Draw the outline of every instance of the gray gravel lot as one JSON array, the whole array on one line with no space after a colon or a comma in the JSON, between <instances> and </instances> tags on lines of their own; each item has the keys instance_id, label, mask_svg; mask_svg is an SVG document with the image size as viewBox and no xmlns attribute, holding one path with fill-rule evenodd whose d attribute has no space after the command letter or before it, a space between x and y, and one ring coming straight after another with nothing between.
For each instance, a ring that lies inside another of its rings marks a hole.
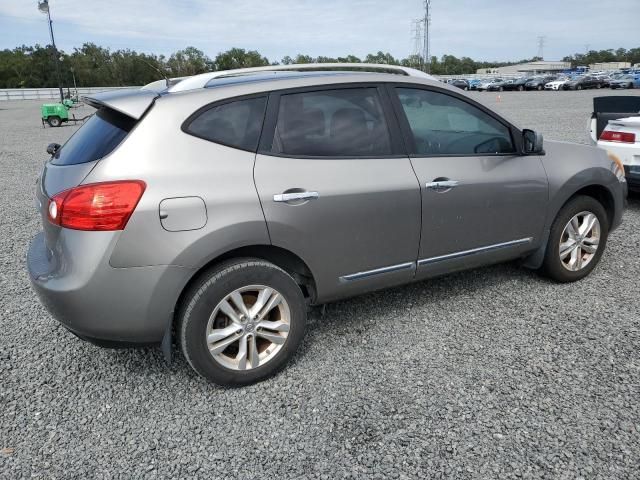
<instances>
[{"instance_id":1,"label":"gray gravel lot","mask_svg":"<svg viewBox=\"0 0 640 480\"><path fill-rule=\"evenodd\" d=\"M640 478L640 324L637 296L640 289L640 199L632 197L621 228L612 234L600 267L584 281L569 285L553 284L511 264L444 277L329 305L324 319L312 312L307 336L294 362L276 378L244 389L227 390L208 385L188 368L181 356L167 368L158 349L106 351L76 339L49 316L30 289L24 265L27 243L40 229L33 198L34 183L49 142L65 140L76 128L42 129L39 122L39 102L0 103L0 457L0 478L326 478L594 478L609 479ZM586 124L596 92L504 92L499 104L495 93L473 93L523 125L541 131L546 137L586 143Z\"/></svg>"}]
</instances>

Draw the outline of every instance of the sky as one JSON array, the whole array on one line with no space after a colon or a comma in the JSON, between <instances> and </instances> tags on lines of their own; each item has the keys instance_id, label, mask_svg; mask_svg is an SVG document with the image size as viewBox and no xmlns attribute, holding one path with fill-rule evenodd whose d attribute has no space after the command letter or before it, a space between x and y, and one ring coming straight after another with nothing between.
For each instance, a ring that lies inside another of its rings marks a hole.
<instances>
[{"instance_id":1,"label":"sky","mask_svg":"<svg viewBox=\"0 0 640 480\"><path fill-rule=\"evenodd\" d=\"M423 15L423 0L170 0L49 0L58 48L68 52L88 41L113 49L127 48L143 52L167 55L186 46L195 46L213 58L218 53L233 47L257 50L272 61L277 61L286 55L294 56L299 53L334 57L354 54L360 57L379 51L388 52L401 59L413 53L412 20ZM545 36L544 59L555 60L586 49L631 48L640 46L640 0L535 0L432 0L431 53L439 57L444 54L470 57L476 60L503 61L530 58L538 54L538 36ZM37 10L37 0L0 0L0 49L29 45L50 43L45 15Z\"/></svg>"}]
</instances>

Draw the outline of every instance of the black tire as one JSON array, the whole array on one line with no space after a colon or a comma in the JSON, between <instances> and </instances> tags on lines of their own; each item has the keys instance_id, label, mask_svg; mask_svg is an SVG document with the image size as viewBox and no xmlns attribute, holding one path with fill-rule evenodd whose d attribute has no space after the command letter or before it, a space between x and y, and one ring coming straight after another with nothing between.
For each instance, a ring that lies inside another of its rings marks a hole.
<instances>
[{"instance_id":1,"label":"black tire","mask_svg":"<svg viewBox=\"0 0 640 480\"><path fill-rule=\"evenodd\" d=\"M578 281L590 274L597 265L606 247L609 229L607 214L601 203L592 197L586 196L576 196L567 202L560 210L552 225L543 263L540 273L558 282L564 283ZM561 237L565 227L574 216L584 211L591 212L596 216L600 224L600 238L597 250L589 263L580 270L572 271L566 268L562 263L559 252Z\"/></svg>"},{"instance_id":2,"label":"black tire","mask_svg":"<svg viewBox=\"0 0 640 480\"><path fill-rule=\"evenodd\" d=\"M633 89L634 88L634 84L633 83L629 83L628 87L629 89Z\"/></svg>"},{"instance_id":3,"label":"black tire","mask_svg":"<svg viewBox=\"0 0 640 480\"><path fill-rule=\"evenodd\" d=\"M601 88L601 84L597 83L599 84L596 84L596 89L600 89Z\"/></svg>"},{"instance_id":4,"label":"black tire","mask_svg":"<svg viewBox=\"0 0 640 480\"><path fill-rule=\"evenodd\" d=\"M60 127L62 123L60 117L56 116L50 116L52 117L48 117L47 122L48 123L50 127Z\"/></svg>"},{"instance_id":5,"label":"black tire","mask_svg":"<svg viewBox=\"0 0 640 480\"><path fill-rule=\"evenodd\" d=\"M581 85L577 85L575 89L578 90L582 90L582 86Z\"/></svg>"},{"instance_id":6,"label":"black tire","mask_svg":"<svg viewBox=\"0 0 640 480\"><path fill-rule=\"evenodd\" d=\"M504 88L503 87L499 87L499 91L502 92L504 91Z\"/></svg>"},{"instance_id":7,"label":"black tire","mask_svg":"<svg viewBox=\"0 0 640 480\"><path fill-rule=\"evenodd\" d=\"M519 87L518 85L518 91L522 91L520 92L524 91L524 86L520 85Z\"/></svg>"},{"instance_id":8,"label":"black tire","mask_svg":"<svg viewBox=\"0 0 640 480\"><path fill-rule=\"evenodd\" d=\"M244 258L223 263L208 270L190 287L183 300L177 316L178 322L177 330L181 347L186 360L197 373L208 380L222 386L237 387L251 384L267 379L281 370L297 349L304 336L307 312L306 302L299 286L289 274L275 265L259 259ZM206 338L209 318L219 303L228 295L240 288L251 285L262 285L273 288L283 296L289 308L290 316L290 328L286 340L278 352L267 363L248 370L235 370L224 366L214 359L208 348Z\"/></svg>"},{"instance_id":9,"label":"black tire","mask_svg":"<svg viewBox=\"0 0 640 480\"><path fill-rule=\"evenodd\" d=\"M543 90L543 86L539 85L537 87L538 92L539 91Z\"/></svg>"}]
</instances>

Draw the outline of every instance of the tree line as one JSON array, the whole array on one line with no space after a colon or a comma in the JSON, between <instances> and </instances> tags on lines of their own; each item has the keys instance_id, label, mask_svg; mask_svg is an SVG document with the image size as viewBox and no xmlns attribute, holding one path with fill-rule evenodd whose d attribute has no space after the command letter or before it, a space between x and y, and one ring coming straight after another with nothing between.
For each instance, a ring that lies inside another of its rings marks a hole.
<instances>
[{"instance_id":1,"label":"tree line","mask_svg":"<svg viewBox=\"0 0 640 480\"><path fill-rule=\"evenodd\" d=\"M59 62L61 79L64 87L72 88L75 82L78 87L99 86L122 86L143 85L159 79L164 75L168 77L186 76L211 71L279 64L310 63L375 63L401 65L420 69L424 69L421 58L415 54L401 59L380 51L362 58L352 55L337 58L321 56L316 57L300 54L294 57L286 56L278 61L272 62L257 51L234 48L220 53L212 59L196 47L187 47L168 56L141 53L128 49L111 50L91 43L86 43L80 48L74 48L73 52L55 51L52 46L22 46L12 49L0 50L0 88L32 88L57 86L56 58ZM444 55L439 58L435 56L431 59L430 72L437 75L474 74L478 69L496 67L535 60L539 58L525 59L515 62L496 62L476 61L468 57L459 58L452 55ZM627 49L619 48L571 55L562 59L576 66L599 62L622 61L640 64L640 48Z\"/></svg>"}]
</instances>

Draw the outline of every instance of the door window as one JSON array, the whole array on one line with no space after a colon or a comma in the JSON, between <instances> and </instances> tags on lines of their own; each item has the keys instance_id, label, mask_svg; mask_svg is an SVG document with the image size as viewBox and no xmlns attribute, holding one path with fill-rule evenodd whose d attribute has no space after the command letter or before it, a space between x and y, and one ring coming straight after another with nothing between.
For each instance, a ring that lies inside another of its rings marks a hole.
<instances>
[{"instance_id":1,"label":"door window","mask_svg":"<svg viewBox=\"0 0 640 480\"><path fill-rule=\"evenodd\" d=\"M198 115L186 126L186 132L198 137L217 143L250 151L256 151L262 125L266 103L266 97L259 97L234 101L209 108Z\"/></svg>"},{"instance_id":2,"label":"door window","mask_svg":"<svg viewBox=\"0 0 640 480\"><path fill-rule=\"evenodd\" d=\"M515 152L509 128L488 114L471 104L450 95L427 90L408 88L397 88L396 90L413 135L415 146L414 155L478 155L511 153Z\"/></svg>"},{"instance_id":3,"label":"door window","mask_svg":"<svg viewBox=\"0 0 640 480\"><path fill-rule=\"evenodd\" d=\"M277 121L271 151L275 154L328 157L345 156L384 156L392 154L390 136L381 102L376 88L351 88L298 93L281 95Z\"/></svg>"}]
</instances>

